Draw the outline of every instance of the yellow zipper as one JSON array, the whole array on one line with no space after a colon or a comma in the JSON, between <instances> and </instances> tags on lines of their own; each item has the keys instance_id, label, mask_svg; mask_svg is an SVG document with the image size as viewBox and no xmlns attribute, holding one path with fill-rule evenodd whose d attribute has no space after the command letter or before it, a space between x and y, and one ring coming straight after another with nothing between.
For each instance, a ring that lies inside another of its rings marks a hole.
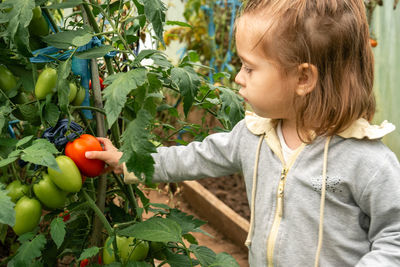
<instances>
[{"instance_id":1,"label":"yellow zipper","mask_svg":"<svg viewBox=\"0 0 400 267\"><path fill-rule=\"evenodd\" d=\"M286 167L282 169L281 175L278 187L277 198L277 204L274 219L273 224L271 228L267 244L267 262L269 267L274 265L273 264L273 257L276 237L277 237L279 227L283 213L284 188L288 171Z\"/></svg>"}]
</instances>

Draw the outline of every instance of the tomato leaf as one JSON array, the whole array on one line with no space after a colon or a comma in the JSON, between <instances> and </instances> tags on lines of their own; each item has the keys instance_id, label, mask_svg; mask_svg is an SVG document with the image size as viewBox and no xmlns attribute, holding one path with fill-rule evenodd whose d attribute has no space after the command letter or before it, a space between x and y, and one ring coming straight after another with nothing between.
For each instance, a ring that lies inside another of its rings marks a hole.
<instances>
[{"instance_id":1,"label":"tomato leaf","mask_svg":"<svg viewBox=\"0 0 400 267\"><path fill-rule=\"evenodd\" d=\"M145 240L157 242L182 242L182 230L178 223L170 219L158 217L153 217L147 220L133 225L122 230L118 232L118 235L131 236L137 238L141 240Z\"/></svg>"},{"instance_id":2,"label":"tomato leaf","mask_svg":"<svg viewBox=\"0 0 400 267\"><path fill-rule=\"evenodd\" d=\"M32 10L35 6L35 1L33 0L14 0L13 3L13 7L8 16L10 18L7 30L10 34L11 38L14 39L14 37L19 27L27 28L28 27L33 15Z\"/></svg>"},{"instance_id":3,"label":"tomato leaf","mask_svg":"<svg viewBox=\"0 0 400 267\"><path fill-rule=\"evenodd\" d=\"M49 103L45 105L44 110L44 116L43 116L47 123L48 123L53 127L57 124L59 117L61 113L57 105L53 103ZM61 106L61 103L60 104Z\"/></svg>"},{"instance_id":4,"label":"tomato leaf","mask_svg":"<svg viewBox=\"0 0 400 267\"><path fill-rule=\"evenodd\" d=\"M41 256L41 251L44 247L46 243L46 239L44 235L43 234L39 234L30 241L24 242L18 249L16 254L14 258L13 257L14 266L29 266L30 263L36 258Z\"/></svg>"},{"instance_id":5,"label":"tomato leaf","mask_svg":"<svg viewBox=\"0 0 400 267\"><path fill-rule=\"evenodd\" d=\"M222 105L218 113L218 117L226 122L225 127L231 129L242 119L244 118L244 113L243 100L239 96L235 94L235 92L227 88L222 87L218 87L221 93L220 95L221 99Z\"/></svg>"},{"instance_id":6,"label":"tomato leaf","mask_svg":"<svg viewBox=\"0 0 400 267\"><path fill-rule=\"evenodd\" d=\"M7 105L3 104L2 105L0 108L0 132L3 129L6 123L6 118L8 117L12 110L7 101Z\"/></svg>"},{"instance_id":7,"label":"tomato leaf","mask_svg":"<svg viewBox=\"0 0 400 267\"><path fill-rule=\"evenodd\" d=\"M58 100L60 107L63 112L67 112L67 108L69 103L69 93L70 89L69 86L69 82L67 79L71 71L71 69L72 63L70 59L67 59L67 60L61 63L60 64L57 70L57 74L58 74L56 86L57 91L58 95ZM55 115L52 119L53 122L54 120Z\"/></svg>"},{"instance_id":8,"label":"tomato leaf","mask_svg":"<svg viewBox=\"0 0 400 267\"><path fill-rule=\"evenodd\" d=\"M146 182L149 182L154 172L154 161L151 154L157 151L153 143L149 141L150 139L150 133L148 128L152 118L148 111L142 109L138 113L136 119L129 123L126 130L121 137L121 140L123 144L121 148L123 155L119 162L126 162L127 169L131 172L133 171L137 177L141 178L143 173L146 178Z\"/></svg>"},{"instance_id":9,"label":"tomato leaf","mask_svg":"<svg viewBox=\"0 0 400 267\"><path fill-rule=\"evenodd\" d=\"M190 248L193 252L198 260L200 261L201 266L208 266L216 260L216 254L210 249L204 246L199 246L191 243Z\"/></svg>"},{"instance_id":10,"label":"tomato leaf","mask_svg":"<svg viewBox=\"0 0 400 267\"><path fill-rule=\"evenodd\" d=\"M210 265L208 266L223 267L239 267L239 265L235 259L230 255L224 252L223 252L216 255L216 260Z\"/></svg>"},{"instance_id":11,"label":"tomato leaf","mask_svg":"<svg viewBox=\"0 0 400 267\"><path fill-rule=\"evenodd\" d=\"M11 201L11 198L7 195L7 191L4 188L3 184L0 183L0 224L7 224L11 226L14 226L15 222L15 212L14 208L15 204Z\"/></svg>"},{"instance_id":12,"label":"tomato leaf","mask_svg":"<svg viewBox=\"0 0 400 267\"><path fill-rule=\"evenodd\" d=\"M154 30L160 42L165 46L164 40L163 37L163 25L165 22L165 11L167 10L164 3L160 0L147 0L145 1L144 2L144 12L147 19L152 23L153 27Z\"/></svg>"},{"instance_id":13,"label":"tomato leaf","mask_svg":"<svg viewBox=\"0 0 400 267\"><path fill-rule=\"evenodd\" d=\"M178 21L168 21L167 20L166 25L171 25L185 27L193 28L193 26L191 26L191 25L184 22Z\"/></svg>"},{"instance_id":14,"label":"tomato leaf","mask_svg":"<svg viewBox=\"0 0 400 267\"><path fill-rule=\"evenodd\" d=\"M142 68L137 68L125 73L118 73L110 76L106 79L104 83L110 85L105 88L103 92L105 101L106 99L105 108L108 125L111 127L118 117L127 100L127 95L133 90L144 84L146 80L146 69Z\"/></svg>"},{"instance_id":15,"label":"tomato leaf","mask_svg":"<svg viewBox=\"0 0 400 267\"><path fill-rule=\"evenodd\" d=\"M171 72L171 79L176 86L180 91L181 95L183 96L184 108L184 112L187 117L188 112L192 105L197 94L200 83L200 79L194 70L188 66L182 67L184 68L179 67L173 68Z\"/></svg>"},{"instance_id":16,"label":"tomato leaf","mask_svg":"<svg viewBox=\"0 0 400 267\"><path fill-rule=\"evenodd\" d=\"M115 50L115 49L113 46L109 45L104 45L104 46L92 48L87 50L83 52L76 53L75 55L77 58L84 59L90 59L97 58L105 56L108 52Z\"/></svg>"},{"instance_id":17,"label":"tomato leaf","mask_svg":"<svg viewBox=\"0 0 400 267\"><path fill-rule=\"evenodd\" d=\"M173 253L168 250L166 250L167 263L172 267L192 266L196 266L200 263L198 261L194 260L195 259L190 260L187 255L177 254Z\"/></svg>"},{"instance_id":18,"label":"tomato leaf","mask_svg":"<svg viewBox=\"0 0 400 267\"><path fill-rule=\"evenodd\" d=\"M49 167L58 171L60 171L59 167L57 163L53 154L59 153L54 145L48 141L44 139L36 139L32 145L23 150L22 149L22 154L21 159L25 161L44 166Z\"/></svg>"},{"instance_id":19,"label":"tomato leaf","mask_svg":"<svg viewBox=\"0 0 400 267\"><path fill-rule=\"evenodd\" d=\"M11 156L3 160L0 160L0 167L3 167L13 162L19 158L17 157L13 157Z\"/></svg>"},{"instance_id":20,"label":"tomato leaf","mask_svg":"<svg viewBox=\"0 0 400 267\"><path fill-rule=\"evenodd\" d=\"M31 136L27 136L22 139L18 140L17 145L16 143L16 147L18 147L22 146L27 143L31 140L32 140L33 136L32 134Z\"/></svg>"},{"instance_id":21,"label":"tomato leaf","mask_svg":"<svg viewBox=\"0 0 400 267\"><path fill-rule=\"evenodd\" d=\"M66 232L65 228L65 224L62 218L58 217L54 218L56 219L53 219L50 225L50 232L51 236L55 243L58 249L61 246L64 240Z\"/></svg>"},{"instance_id":22,"label":"tomato leaf","mask_svg":"<svg viewBox=\"0 0 400 267\"><path fill-rule=\"evenodd\" d=\"M196 229L205 224L206 224L206 222L199 219L195 218L191 215L189 215L177 209L172 209L170 213L167 217L168 218L173 220L179 224L180 225L182 229L182 233L185 234L191 232Z\"/></svg>"},{"instance_id":23,"label":"tomato leaf","mask_svg":"<svg viewBox=\"0 0 400 267\"><path fill-rule=\"evenodd\" d=\"M93 246L95 247L91 247L84 250L80 256L78 260L79 261L83 261L81 260L92 258L92 257L97 255L99 253L100 249L99 247Z\"/></svg>"},{"instance_id":24,"label":"tomato leaf","mask_svg":"<svg viewBox=\"0 0 400 267\"><path fill-rule=\"evenodd\" d=\"M69 1L61 3L53 4L48 6L44 6L44 8L53 9L59 9L72 8L79 5L83 3L83 1L79 0L69 0Z\"/></svg>"},{"instance_id":25,"label":"tomato leaf","mask_svg":"<svg viewBox=\"0 0 400 267\"><path fill-rule=\"evenodd\" d=\"M46 36L42 38L45 42L57 48L63 49L67 49L71 46L75 46L77 47L85 45L90 41L93 35L89 30L88 28L80 28L80 29L69 31L65 31L54 34L51 34Z\"/></svg>"}]
</instances>

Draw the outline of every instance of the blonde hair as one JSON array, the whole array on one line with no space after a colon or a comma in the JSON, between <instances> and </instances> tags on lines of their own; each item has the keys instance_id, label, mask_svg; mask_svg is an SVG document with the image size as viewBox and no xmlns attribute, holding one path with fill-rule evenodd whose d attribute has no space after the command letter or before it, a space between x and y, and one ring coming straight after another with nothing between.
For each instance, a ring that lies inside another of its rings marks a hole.
<instances>
[{"instance_id":1,"label":"blonde hair","mask_svg":"<svg viewBox=\"0 0 400 267\"><path fill-rule=\"evenodd\" d=\"M318 73L318 79L315 89L305 96L295 98L294 105L296 112L297 130L303 141L311 142L310 129L317 135L334 135L346 129L351 123L360 118L364 118L371 121L375 112L375 97L373 93L374 61L369 39L369 29L363 0L249 0L244 3L242 14L254 14L263 16L272 22L272 26L267 29L257 45L272 48L273 52L266 55L278 62L287 73L303 63L310 63L317 67ZM267 38L271 36L275 38Z\"/></svg>"}]
</instances>

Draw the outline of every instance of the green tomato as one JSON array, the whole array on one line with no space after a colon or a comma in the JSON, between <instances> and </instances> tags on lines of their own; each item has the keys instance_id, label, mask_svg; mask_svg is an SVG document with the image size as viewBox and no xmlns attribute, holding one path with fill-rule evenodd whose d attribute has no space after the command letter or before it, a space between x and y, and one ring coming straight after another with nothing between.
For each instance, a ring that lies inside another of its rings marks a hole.
<instances>
[{"instance_id":1,"label":"green tomato","mask_svg":"<svg viewBox=\"0 0 400 267\"><path fill-rule=\"evenodd\" d=\"M20 181L18 180L16 180L12 182L6 187L6 189L8 192L7 194L11 199L14 203L16 202L22 197L28 193L29 187L26 185L22 185Z\"/></svg>"},{"instance_id":2,"label":"green tomato","mask_svg":"<svg viewBox=\"0 0 400 267\"><path fill-rule=\"evenodd\" d=\"M41 204L37 199L31 198L26 197L28 196L23 196L16 204L14 208L16 218L16 222L13 228L14 232L18 235L21 235L28 232L32 231L38 226L42 212Z\"/></svg>"},{"instance_id":3,"label":"green tomato","mask_svg":"<svg viewBox=\"0 0 400 267\"><path fill-rule=\"evenodd\" d=\"M119 256L124 264L129 261L143 261L147 256L149 249L149 245L147 241L136 241L136 239L132 237L126 237L116 236L117 243L117 247L119 252ZM103 264L109 264L115 261L115 257L114 253L110 254L106 248L107 247L113 251L113 247L112 243L108 244L110 238L109 236L104 243L103 256Z\"/></svg>"},{"instance_id":4,"label":"green tomato","mask_svg":"<svg viewBox=\"0 0 400 267\"><path fill-rule=\"evenodd\" d=\"M79 88L76 94L76 96L72 102L73 105L76 106L80 106L83 102L85 98L86 92L85 88L84 88L80 86L79 87Z\"/></svg>"},{"instance_id":5,"label":"green tomato","mask_svg":"<svg viewBox=\"0 0 400 267\"><path fill-rule=\"evenodd\" d=\"M121 257L124 261L128 262L129 261L143 261L147 256L149 249L149 245L147 241L139 240L137 240L133 237L129 237L124 239L125 243L121 244Z\"/></svg>"},{"instance_id":6,"label":"green tomato","mask_svg":"<svg viewBox=\"0 0 400 267\"><path fill-rule=\"evenodd\" d=\"M70 88L69 95L69 103L71 103L75 98L77 94L78 89L75 83L71 82L70 84L69 82L69 90Z\"/></svg>"},{"instance_id":7,"label":"green tomato","mask_svg":"<svg viewBox=\"0 0 400 267\"><path fill-rule=\"evenodd\" d=\"M64 155L56 157L56 160L61 172L51 168L48 168L48 173L52 181L62 190L68 192L77 192L81 190L82 184L82 178L78 168L72 159Z\"/></svg>"},{"instance_id":8,"label":"green tomato","mask_svg":"<svg viewBox=\"0 0 400 267\"><path fill-rule=\"evenodd\" d=\"M49 25L45 18L43 17L41 9L38 5L37 7L36 7L32 10L33 12L33 16L31 21L28 27L29 31L30 34L36 36L44 36L49 34Z\"/></svg>"},{"instance_id":9,"label":"green tomato","mask_svg":"<svg viewBox=\"0 0 400 267\"><path fill-rule=\"evenodd\" d=\"M28 96L27 96L25 92L19 92L16 96L11 99L14 104L25 104L29 102Z\"/></svg>"},{"instance_id":10,"label":"green tomato","mask_svg":"<svg viewBox=\"0 0 400 267\"><path fill-rule=\"evenodd\" d=\"M35 87L35 92L36 98L40 100L45 98L47 94L49 94L53 93L53 89L56 87L57 77L57 73L56 69L50 68L45 68L40 74L37 80Z\"/></svg>"},{"instance_id":11,"label":"green tomato","mask_svg":"<svg viewBox=\"0 0 400 267\"><path fill-rule=\"evenodd\" d=\"M40 6L36 6L33 10L32 8L33 15L32 19L38 19L42 16L42 12Z\"/></svg>"},{"instance_id":12,"label":"green tomato","mask_svg":"<svg viewBox=\"0 0 400 267\"><path fill-rule=\"evenodd\" d=\"M7 67L3 65L0 65L0 89L4 91L6 93L8 92L15 87L16 87L17 83L16 79L15 77Z\"/></svg>"},{"instance_id":13,"label":"green tomato","mask_svg":"<svg viewBox=\"0 0 400 267\"><path fill-rule=\"evenodd\" d=\"M33 190L36 196L41 202L44 206L51 209L62 208L64 207L66 201L67 193L68 192L63 191L60 189L53 183L48 174L44 173L43 174L42 176L43 178L40 182L33 185Z\"/></svg>"}]
</instances>

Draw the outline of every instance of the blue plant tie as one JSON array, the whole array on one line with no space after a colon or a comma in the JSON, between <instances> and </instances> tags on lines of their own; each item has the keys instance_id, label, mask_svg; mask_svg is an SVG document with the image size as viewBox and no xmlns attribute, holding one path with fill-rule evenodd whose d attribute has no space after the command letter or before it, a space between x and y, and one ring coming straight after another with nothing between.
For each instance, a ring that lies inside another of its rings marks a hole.
<instances>
[{"instance_id":1,"label":"blue plant tie","mask_svg":"<svg viewBox=\"0 0 400 267\"><path fill-rule=\"evenodd\" d=\"M8 124L8 131L11 137L15 139L16 137L15 133L12 126L14 124L16 124L20 122L19 120L12 120L14 121L9 121Z\"/></svg>"},{"instance_id":2,"label":"blue plant tie","mask_svg":"<svg viewBox=\"0 0 400 267\"><path fill-rule=\"evenodd\" d=\"M54 127L50 127L45 130L42 135L42 139L43 138L47 139L50 142L55 144L58 149L63 148L69 141L73 141L75 139L79 137L79 135L83 134L83 130L82 126L74 122L67 119L60 119ZM72 130L73 132L67 135L65 135L68 130Z\"/></svg>"}]
</instances>

